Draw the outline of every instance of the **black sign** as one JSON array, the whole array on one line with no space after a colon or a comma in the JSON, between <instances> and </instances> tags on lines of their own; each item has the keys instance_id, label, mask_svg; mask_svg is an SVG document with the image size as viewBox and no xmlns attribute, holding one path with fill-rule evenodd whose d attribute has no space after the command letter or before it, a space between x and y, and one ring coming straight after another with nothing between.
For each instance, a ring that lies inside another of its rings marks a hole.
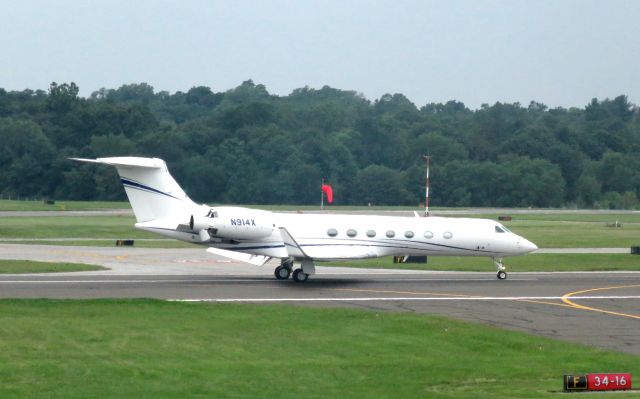
<instances>
[{"instance_id":1,"label":"black sign","mask_svg":"<svg viewBox=\"0 0 640 399\"><path fill-rule=\"evenodd\" d=\"M564 375L564 391L580 391L588 389L587 382L587 375Z\"/></svg>"}]
</instances>

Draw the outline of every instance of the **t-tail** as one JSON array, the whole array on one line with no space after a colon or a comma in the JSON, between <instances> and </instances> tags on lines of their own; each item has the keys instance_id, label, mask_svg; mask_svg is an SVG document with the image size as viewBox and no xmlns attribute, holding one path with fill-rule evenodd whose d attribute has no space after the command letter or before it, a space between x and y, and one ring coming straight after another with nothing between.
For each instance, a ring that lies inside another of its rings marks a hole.
<instances>
[{"instance_id":1,"label":"t-tail","mask_svg":"<svg viewBox=\"0 0 640 399\"><path fill-rule=\"evenodd\" d=\"M111 157L107 158L90 159L70 158L73 160L85 162L104 164L115 166L122 182L138 223L162 219L181 214L188 215L197 206L186 194L170 174L166 164L163 160L156 158L126 157Z\"/></svg>"}]
</instances>

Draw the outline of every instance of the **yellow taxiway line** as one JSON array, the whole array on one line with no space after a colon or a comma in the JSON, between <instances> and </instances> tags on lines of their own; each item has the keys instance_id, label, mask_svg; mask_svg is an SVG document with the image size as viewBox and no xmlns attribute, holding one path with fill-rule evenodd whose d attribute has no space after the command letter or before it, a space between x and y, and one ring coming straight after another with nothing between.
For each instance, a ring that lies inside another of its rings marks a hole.
<instances>
[{"instance_id":1,"label":"yellow taxiway line","mask_svg":"<svg viewBox=\"0 0 640 399\"><path fill-rule=\"evenodd\" d=\"M616 312L598 308L590 307L578 304L572 302L570 298L576 295L597 291L601 291L619 289L640 287L640 285L628 285L626 286L619 286L596 288L585 290L577 291L570 293L566 294L562 297L562 301L566 304L574 308L584 310L603 313L618 316L640 320L640 316L626 313Z\"/></svg>"}]
</instances>

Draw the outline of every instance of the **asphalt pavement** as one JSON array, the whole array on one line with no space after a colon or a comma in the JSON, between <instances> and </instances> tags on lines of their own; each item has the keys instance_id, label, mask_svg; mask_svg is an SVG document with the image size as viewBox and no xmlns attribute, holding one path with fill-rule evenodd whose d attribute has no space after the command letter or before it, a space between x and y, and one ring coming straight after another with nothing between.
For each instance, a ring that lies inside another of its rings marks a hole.
<instances>
[{"instance_id":1,"label":"asphalt pavement","mask_svg":"<svg viewBox=\"0 0 640 399\"><path fill-rule=\"evenodd\" d=\"M383 269L359 269L318 266L316 275L305 283L276 280L273 275L274 262L260 268L215 257L201 249L167 249L83 247L0 244L0 258L92 263L109 267L107 271L0 276L0 298L108 298L139 297L186 301L210 302L284 303L307 306L342 306L382 311L397 311L436 314L593 346L636 354L640 353L640 273L629 272L510 273L508 280L498 281L489 263L485 273L415 271Z\"/></svg>"}]
</instances>

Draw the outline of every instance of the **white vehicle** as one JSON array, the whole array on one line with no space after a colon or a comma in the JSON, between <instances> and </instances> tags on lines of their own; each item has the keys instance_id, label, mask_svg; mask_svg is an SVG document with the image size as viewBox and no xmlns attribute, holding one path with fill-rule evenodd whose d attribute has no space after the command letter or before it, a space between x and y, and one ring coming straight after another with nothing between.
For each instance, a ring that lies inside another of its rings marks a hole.
<instances>
[{"instance_id":1,"label":"white vehicle","mask_svg":"<svg viewBox=\"0 0 640 399\"><path fill-rule=\"evenodd\" d=\"M136 228L187 242L208 246L207 251L225 257L261 266L272 258L279 258L281 262L274 272L276 279L288 279L292 273L295 281L302 282L315 273L315 262L393 256L482 256L492 258L497 268L497 279L505 279L507 275L502 261L502 257L526 254L537 249L535 244L511 232L507 228L493 220L468 218L375 216L358 215L280 213L239 207L198 205L189 198L170 174L164 161L157 158L122 157L92 159L71 158L74 160L111 165L116 167L137 220Z\"/></svg>"}]
</instances>

